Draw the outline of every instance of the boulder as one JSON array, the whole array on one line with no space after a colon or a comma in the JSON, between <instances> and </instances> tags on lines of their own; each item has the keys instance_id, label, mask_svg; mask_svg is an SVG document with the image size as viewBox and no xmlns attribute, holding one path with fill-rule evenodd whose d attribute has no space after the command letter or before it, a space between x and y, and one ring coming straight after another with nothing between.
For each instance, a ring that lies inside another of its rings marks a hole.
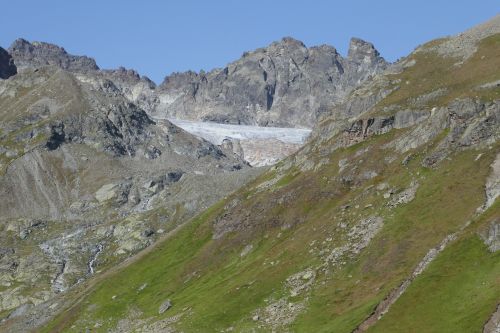
<instances>
[{"instance_id":1,"label":"boulder","mask_svg":"<svg viewBox=\"0 0 500 333\"><path fill-rule=\"evenodd\" d=\"M172 307L172 303L171 303L170 299L168 299L160 305L159 310L159 314L162 314L168 310Z\"/></svg>"},{"instance_id":2,"label":"boulder","mask_svg":"<svg viewBox=\"0 0 500 333\"><path fill-rule=\"evenodd\" d=\"M131 184L127 183L112 183L103 185L95 194L95 197L98 202L101 203L107 202L113 200L115 203L120 204L127 202L128 196L130 189Z\"/></svg>"}]
</instances>

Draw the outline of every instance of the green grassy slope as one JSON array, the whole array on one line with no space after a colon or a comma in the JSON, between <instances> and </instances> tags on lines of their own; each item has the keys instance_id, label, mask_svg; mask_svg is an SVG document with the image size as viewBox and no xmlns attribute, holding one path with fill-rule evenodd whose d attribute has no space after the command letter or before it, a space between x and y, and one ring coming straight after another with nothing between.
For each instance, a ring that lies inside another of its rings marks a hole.
<instances>
[{"instance_id":1,"label":"green grassy slope","mask_svg":"<svg viewBox=\"0 0 500 333\"><path fill-rule=\"evenodd\" d=\"M335 235L338 229L339 205L358 196L362 189L344 194L324 205L319 202L304 209L311 193L306 191L296 199L298 203L293 213L276 213L274 217L287 219L285 215L304 216L304 222L290 229L268 228L263 234L244 239L235 235L219 240L212 240L211 220L223 211L223 203L216 206L185 227L181 232L141 260L99 284L71 314L64 313L45 330L52 331L62 328L78 331L96 322L101 325L98 331L115 326L119 319L128 316L132 310L141 314L141 318L154 317L158 319L188 312L189 320L179 322L177 327L189 331L217 331L231 326L241 330L255 325L251 319L252 310L267 304L265 300L278 299L287 293L282 283L287 277L319 262L317 256L309 253L311 240L325 240L327 234ZM344 267L333 272L321 274L317 277L317 285L308 297L308 307L291 327L295 331L322 331L349 332L369 314L378 301L403 280L430 248L437 245L448 233L456 231L470 218L483 199L482 188L493 157L492 151L486 151L480 161L473 161L479 152L467 152L454 156L453 160L432 171L422 169L416 160L408 169L395 173L388 170L388 177L383 179L391 184L405 183L410 174L420 173L420 188L414 201L391 212L381 209L378 213L386 218L385 226L362 254ZM498 272L498 255L484 260L479 270L486 269L486 278ZM286 186L295 187L312 180L309 174L300 174ZM158 307L168 297L175 306L162 316L157 316ZM380 200L379 196L370 195L357 202L361 207ZM250 241L255 247L246 257L239 257L242 246ZM490 293L482 303L485 308L491 308L498 294ZM465 314L475 305L470 303L455 311ZM484 251L477 236L471 236L473 245ZM291 302L303 301L304 295L290 298ZM456 284L464 283L463 288L467 288L470 281L459 279ZM473 261L478 251L468 254ZM137 291L143 284L148 284L142 291ZM333 172L326 167L325 174Z\"/></svg>"}]
</instances>

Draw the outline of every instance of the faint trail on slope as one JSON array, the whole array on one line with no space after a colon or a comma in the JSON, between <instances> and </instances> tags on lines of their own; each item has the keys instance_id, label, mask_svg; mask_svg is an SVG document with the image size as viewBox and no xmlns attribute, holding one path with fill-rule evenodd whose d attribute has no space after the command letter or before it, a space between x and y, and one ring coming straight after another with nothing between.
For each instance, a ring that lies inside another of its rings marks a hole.
<instances>
[{"instance_id":1,"label":"faint trail on slope","mask_svg":"<svg viewBox=\"0 0 500 333\"><path fill-rule=\"evenodd\" d=\"M437 256L440 253L446 248L449 243L457 238L457 233L453 233L445 237L438 246L430 250L419 263L410 276L398 287L392 290L386 298L380 302L370 316L366 319L351 332L355 333L364 332L378 321L383 315L387 313L392 305L401 297L416 277L420 275Z\"/></svg>"}]
</instances>

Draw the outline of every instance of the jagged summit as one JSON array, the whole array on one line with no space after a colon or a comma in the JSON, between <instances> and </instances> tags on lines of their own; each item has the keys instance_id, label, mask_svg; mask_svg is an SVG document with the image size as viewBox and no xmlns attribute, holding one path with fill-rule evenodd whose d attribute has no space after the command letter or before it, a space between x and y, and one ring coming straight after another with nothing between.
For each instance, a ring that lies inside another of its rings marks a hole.
<instances>
[{"instance_id":1,"label":"jagged summit","mask_svg":"<svg viewBox=\"0 0 500 333\"><path fill-rule=\"evenodd\" d=\"M376 63L385 64L385 60L381 57L379 52L372 43L363 40L359 38L353 37L350 41L349 47L348 54L347 58L352 61L359 63L366 62L374 64Z\"/></svg>"},{"instance_id":2,"label":"jagged summit","mask_svg":"<svg viewBox=\"0 0 500 333\"><path fill-rule=\"evenodd\" d=\"M20 38L15 40L8 50L13 58L15 63L18 68L34 67L47 66L47 65L56 66L66 70L79 72L81 71L98 70L99 68L94 59L86 56L76 56L67 53L65 49L57 45L44 42L33 42L31 43L24 39Z\"/></svg>"},{"instance_id":3,"label":"jagged summit","mask_svg":"<svg viewBox=\"0 0 500 333\"><path fill-rule=\"evenodd\" d=\"M226 123L287 127L312 127L323 113L328 112L350 92L357 84L384 70L388 65L372 45L359 39L352 39L349 57L342 57L333 46L325 45L308 47L302 42L290 37L286 37L265 47L244 53L241 58L229 64L224 68L198 73L191 71L169 75L159 87L158 98L151 112L156 116Z\"/></svg>"},{"instance_id":4,"label":"jagged summit","mask_svg":"<svg viewBox=\"0 0 500 333\"><path fill-rule=\"evenodd\" d=\"M388 65L372 44L356 38L352 39L347 58L340 55L334 47L327 45L308 47L302 42L291 37L285 37L264 47L244 53L242 57L223 68L219 68L209 71L174 73L166 77L158 87L148 78L140 75L134 70L129 70L122 67L111 70L100 70L93 58L68 54L65 49L53 44L41 42L30 42L24 39L17 39L8 50L19 69L48 66L55 66L71 72L93 72L108 79L132 101L143 108L148 114L161 118L174 118L225 123L286 127L313 127L321 116L343 100L354 87L374 75L383 71Z\"/></svg>"}]
</instances>

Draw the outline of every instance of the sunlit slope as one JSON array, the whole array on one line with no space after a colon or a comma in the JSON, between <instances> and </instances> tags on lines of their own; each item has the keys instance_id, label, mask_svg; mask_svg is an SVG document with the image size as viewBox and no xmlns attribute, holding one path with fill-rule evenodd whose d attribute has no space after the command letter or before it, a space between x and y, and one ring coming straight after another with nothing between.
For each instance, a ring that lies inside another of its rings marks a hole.
<instances>
[{"instance_id":1,"label":"sunlit slope","mask_svg":"<svg viewBox=\"0 0 500 333\"><path fill-rule=\"evenodd\" d=\"M500 35L494 35L481 42L476 53L459 64L459 59L441 55L430 44L410 56L415 62L383 78L398 86L372 106L358 112L357 118L334 125L335 117L326 120L306 147L253 182L208 210L138 260L82 291L70 306L45 327L45 331L116 331L251 332L255 331L330 332L374 331L379 332L481 332L496 309L500 298L500 252L495 250L495 236L490 230L499 224L498 183L500 108L497 82L500 76L497 56L500 52ZM172 306L162 313L161 307L168 299ZM423 95L426 103L416 103ZM427 94L437 90L435 98Z\"/></svg>"}]
</instances>

